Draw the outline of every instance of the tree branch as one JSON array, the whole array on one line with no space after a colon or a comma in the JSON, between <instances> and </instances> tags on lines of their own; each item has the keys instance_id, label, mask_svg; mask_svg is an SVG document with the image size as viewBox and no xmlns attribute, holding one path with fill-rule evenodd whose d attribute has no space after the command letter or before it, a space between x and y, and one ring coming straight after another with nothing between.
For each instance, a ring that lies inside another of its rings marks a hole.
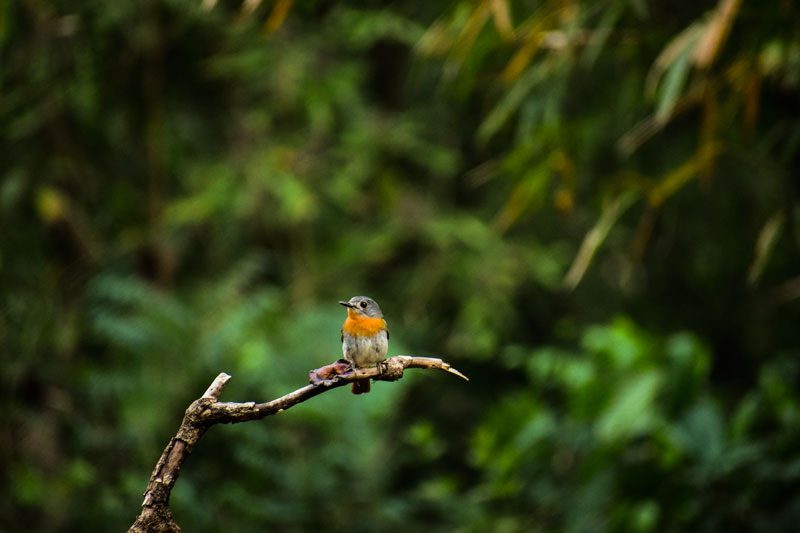
<instances>
[{"instance_id":1,"label":"tree branch","mask_svg":"<svg viewBox=\"0 0 800 533\"><path fill-rule=\"evenodd\" d=\"M401 378L405 368L440 369L469 381L467 377L440 359L399 355L378 363L376 367L353 369L345 359L309 372L310 384L269 402L261 403L249 402L245 403L219 402L218 398L231 378L227 373L220 373L201 397L189 406L176 436L171 439L158 462L147 485L141 512L128 533L151 532L181 532L180 528L175 522L169 506L169 497L178 477L182 465L204 433L214 424L242 422L261 419L280 412L322 393L348 384L358 379L370 378L379 381L394 381Z\"/></svg>"}]
</instances>

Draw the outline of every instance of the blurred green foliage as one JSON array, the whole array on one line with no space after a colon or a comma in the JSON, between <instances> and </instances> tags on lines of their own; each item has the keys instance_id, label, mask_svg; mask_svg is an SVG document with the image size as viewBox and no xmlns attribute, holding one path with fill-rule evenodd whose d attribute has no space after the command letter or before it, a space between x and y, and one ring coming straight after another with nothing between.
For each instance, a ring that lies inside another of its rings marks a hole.
<instances>
[{"instance_id":1,"label":"blurred green foliage","mask_svg":"<svg viewBox=\"0 0 800 533\"><path fill-rule=\"evenodd\" d=\"M800 207L796 178L800 156L800 22L791 1L759 6L728 0L715 3L569 0L366 3L155 0L135 2L0 1L0 344L3 350L0 521L10 530L122 530L134 522L150 471L188 406L221 370L234 375L223 399L267 401L303 385L307 371L339 358L340 299L365 293L379 300L393 331L390 352L440 356L473 378L468 384L434 372L410 372L400 383L377 383L367 398L335 390L262 422L212 428L185 465L170 504L185 531L719 531L792 531L800 519L800 407L798 403L800 296Z\"/></svg>"}]
</instances>

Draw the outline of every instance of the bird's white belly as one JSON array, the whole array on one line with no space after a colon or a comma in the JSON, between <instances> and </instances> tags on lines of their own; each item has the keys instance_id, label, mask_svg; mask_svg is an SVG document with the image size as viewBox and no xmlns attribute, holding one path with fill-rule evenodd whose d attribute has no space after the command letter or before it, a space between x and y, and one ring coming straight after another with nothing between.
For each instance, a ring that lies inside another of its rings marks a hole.
<instances>
[{"instance_id":1,"label":"bird's white belly","mask_svg":"<svg viewBox=\"0 0 800 533\"><path fill-rule=\"evenodd\" d=\"M368 367L384 359L388 351L388 335L386 331L382 331L372 337L362 336L354 336L344 333L343 344L343 352L344 358L350 361L357 367Z\"/></svg>"}]
</instances>

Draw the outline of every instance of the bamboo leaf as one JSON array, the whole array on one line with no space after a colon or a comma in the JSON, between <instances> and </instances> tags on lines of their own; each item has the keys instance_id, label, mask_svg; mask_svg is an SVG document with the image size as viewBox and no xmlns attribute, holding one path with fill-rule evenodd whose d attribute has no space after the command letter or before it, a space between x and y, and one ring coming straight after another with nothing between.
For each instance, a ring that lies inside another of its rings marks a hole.
<instances>
[{"instance_id":1,"label":"bamboo leaf","mask_svg":"<svg viewBox=\"0 0 800 533\"><path fill-rule=\"evenodd\" d=\"M666 121L671 115L676 103L680 96L682 91L686 84L691 66L691 49L687 46L681 53L667 71L664 77L664 81L660 89L656 106L656 119L660 121Z\"/></svg>"},{"instance_id":2,"label":"bamboo leaf","mask_svg":"<svg viewBox=\"0 0 800 533\"><path fill-rule=\"evenodd\" d=\"M573 290L580 282L588 269L595 254L617 220L635 201L639 195L637 190L628 189L621 193L604 207L600 217L584 238L573 262L563 281L564 286L569 290Z\"/></svg>"}]
</instances>

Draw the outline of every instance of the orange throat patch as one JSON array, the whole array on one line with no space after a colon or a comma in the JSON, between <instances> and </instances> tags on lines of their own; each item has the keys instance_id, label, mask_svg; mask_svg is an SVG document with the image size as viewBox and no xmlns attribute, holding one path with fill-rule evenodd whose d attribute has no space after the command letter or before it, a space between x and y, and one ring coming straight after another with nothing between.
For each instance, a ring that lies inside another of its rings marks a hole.
<instances>
[{"instance_id":1,"label":"orange throat patch","mask_svg":"<svg viewBox=\"0 0 800 533\"><path fill-rule=\"evenodd\" d=\"M387 329L386 321L382 318L371 318L359 315L354 311L348 308L348 317L345 321L343 327L343 331L352 336L373 336L383 330Z\"/></svg>"}]
</instances>

